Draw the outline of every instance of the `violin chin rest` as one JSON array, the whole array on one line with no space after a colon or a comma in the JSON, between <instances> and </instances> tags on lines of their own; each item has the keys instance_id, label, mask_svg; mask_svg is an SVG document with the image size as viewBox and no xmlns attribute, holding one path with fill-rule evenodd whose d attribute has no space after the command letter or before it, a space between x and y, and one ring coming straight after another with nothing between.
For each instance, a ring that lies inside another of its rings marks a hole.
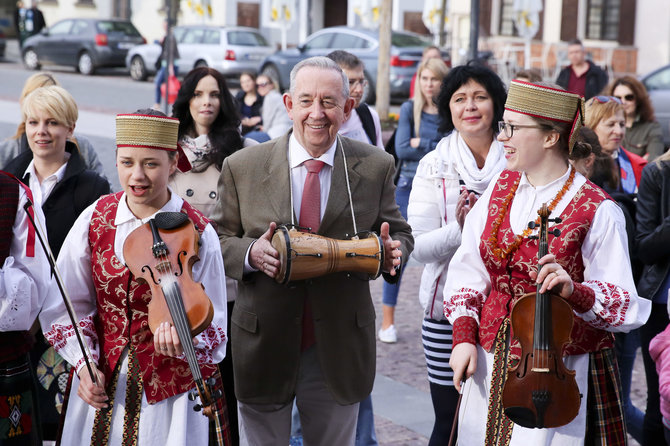
<instances>
[{"instance_id":1,"label":"violin chin rest","mask_svg":"<svg viewBox=\"0 0 670 446\"><path fill-rule=\"evenodd\" d=\"M161 212L156 214L154 220L158 229L162 229L167 230L177 228L183 225L190 220L185 213L179 212Z\"/></svg>"}]
</instances>

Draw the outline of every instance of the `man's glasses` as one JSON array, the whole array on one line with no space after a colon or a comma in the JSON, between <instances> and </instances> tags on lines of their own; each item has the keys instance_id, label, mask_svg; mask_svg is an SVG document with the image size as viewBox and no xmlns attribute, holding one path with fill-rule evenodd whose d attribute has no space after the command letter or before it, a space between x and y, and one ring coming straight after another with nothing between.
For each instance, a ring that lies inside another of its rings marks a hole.
<instances>
[{"instance_id":1,"label":"man's glasses","mask_svg":"<svg viewBox=\"0 0 670 446\"><path fill-rule=\"evenodd\" d=\"M626 94L628 95L620 96L613 96L621 101L623 101L624 100L628 102L633 102L635 99L635 95L633 94Z\"/></svg>"},{"instance_id":2,"label":"man's glasses","mask_svg":"<svg viewBox=\"0 0 670 446\"><path fill-rule=\"evenodd\" d=\"M605 104L611 101L613 101L619 104L623 104L620 98L612 96L604 96L600 95L598 96L594 96L593 99L594 100L602 104Z\"/></svg>"},{"instance_id":3,"label":"man's glasses","mask_svg":"<svg viewBox=\"0 0 670 446\"><path fill-rule=\"evenodd\" d=\"M349 81L349 85L350 89L357 87L355 86L358 85L359 85L364 88L367 84L367 81L364 79L350 79Z\"/></svg>"},{"instance_id":4,"label":"man's glasses","mask_svg":"<svg viewBox=\"0 0 670 446\"><path fill-rule=\"evenodd\" d=\"M513 135L515 130L524 128L547 129L545 126L539 125L519 125L508 123L503 121L499 121L498 124L499 133L503 133L507 138L511 138Z\"/></svg>"}]
</instances>

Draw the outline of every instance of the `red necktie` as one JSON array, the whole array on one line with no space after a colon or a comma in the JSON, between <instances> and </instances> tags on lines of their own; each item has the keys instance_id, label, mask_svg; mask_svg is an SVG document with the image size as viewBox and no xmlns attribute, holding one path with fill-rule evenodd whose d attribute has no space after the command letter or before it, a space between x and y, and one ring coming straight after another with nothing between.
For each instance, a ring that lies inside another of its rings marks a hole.
<instances>
[{"instance_id":1,"label":"red necktie","mask_svg":"<svg viewBox=\"0 0 670 446\"><path fill-rule=\"evenodd\" d=\"M320 207L321 199L319 173L325 163L321 161L310 159L303 162L308 171L304 185L302 197L299 222L300 226L307 228L313 233L317 233L320 223ZM305 299L302 326L302 334L301 351L304 351L315 343L314 324L313 317L309 300Z\"/></svg>"},{"instance_id":2,"label":"red necktie","mask_svg":"<svg viewBox=\"0 0 670 446\"><path fill-rule=\"evenodd\" d=\"M317 233L320 223L320 209L321 199L319 173L325 163L322 161L312 159L304 161L303 165L307 168L308 172L305 180L302 197L299 223L302 228L310 228L309 231L313 233Z\"/></svg>"}]
</instances>

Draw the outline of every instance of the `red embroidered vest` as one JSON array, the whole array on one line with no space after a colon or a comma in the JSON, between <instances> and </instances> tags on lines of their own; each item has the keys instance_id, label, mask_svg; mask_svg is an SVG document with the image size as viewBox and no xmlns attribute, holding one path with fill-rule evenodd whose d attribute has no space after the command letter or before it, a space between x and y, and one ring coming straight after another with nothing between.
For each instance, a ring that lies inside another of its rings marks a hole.
<instances>
[{"instance_id":1,"label":"red embroidered vest","mask_svg":"<svg viewBox=\"0 0 670 446\"><path fill-rule=\"evenodd\" d=\"M145 284L139 284L116 256L114 250L114 241L116 232L115 217L122 192L105 196L98 201L90 223L89 234L92 273L97 296L97 312L95 323L101 351L100 366L105 375L106 382L111 383L112 374L129 340L134 344L141 371L144 391L149 403L154 404L164 399L192 390L195 386L187 361L154 353L153 333L149 330L147 306L151 299L150 288ZM186 213L194 223L201 235L208 221L202 214L184 201L181 211ZM216 365L200 365L204 379L210 377L216 369Z\"/></svg>"},{"instance_id":2,"label":"red embroidered vest","mask_svg":"<svg viewBox=\"0 0 670 446\"><path fill-rule=\"evenodd\" d=\"M534 281L530 280L529 272L536 269L538 250L538 240L525 238L516 251L505 260L501 260L493 254L487 242L490 236L493 223L509 190L521 174L517 172L504 171L500 176L491 197L487 222L480 241L480 253L491 279L491 291L481 311L479 331L480 342L485 351L490 351L501 322L509 315L514 302L527 293L537 291ZM562 222L551 227L560 229L561 233L559 237L549 236L549 252L555 255L559 264L567 271L573 281L580 283L584 281L584 266L581 254L581 247L599 205L608 198L604 191L587 181L572 199L561 215ZM564 354L569 355L582 354L613 346L611 333L591 326L574 314L574 323L571 335L571 342L566 346ZM515 236L510 225L508 211L498 231L498 243L504 249L513 243ZM512 347L518 347L516 340ZM552 214L550 218L557 217Z\"/></svg>"}]
</instances>

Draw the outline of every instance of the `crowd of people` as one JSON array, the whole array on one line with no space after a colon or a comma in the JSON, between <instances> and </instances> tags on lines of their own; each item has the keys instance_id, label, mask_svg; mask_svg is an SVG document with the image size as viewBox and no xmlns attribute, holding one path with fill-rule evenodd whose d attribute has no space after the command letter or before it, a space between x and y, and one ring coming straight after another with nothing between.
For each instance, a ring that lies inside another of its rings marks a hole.
<instances>
[{"instance_id":1,"label":"crowd of people","mask_svg":"<svg viewBox=\"0 0 670 446\"><path fill-rule=\"evenodd\" d=\"M151 107L116 116L116 166L121 190L112 192L90 140L75 131L78 115L76 102L49 72L29 77L19 99L22 115L15 135L0 143L0 409L7 409L0 427L0 446L34 444L57 439L63 444L266 445L377 445L371 393L375 377L375 341L393 344L403 337L394 323L399 286L409 257L424 265L419 288L411 292L424 310L420 326L435 421L428 444L519 445L625 445L629 434L643 446L670 443L670 258L666 253L670 190L670 159L644 85L629 75L610 80L600 68L585 59L584 45L575 39L569 46L570 63L554 83L541 81L531 69L507 85L487 66L474 62L448 69L438 48L428 47L416 71L411 99L401 105L392 156L385 151L379 114L362 100L367 86L363 61L344 50L303 60L293 68L287 93L267 74L242 73L239 93L234 96L220 72L203 66L184 75L169 116ZM351 267L328 269L339 254L318 244L369 237L374 232L376 275ZM636 407L630 399L633 365L641 347L648 393L646 408ZM369 280L383 277L382 315L377 332ZM177 71L161 56L157 81ZM190 304L204 293L204 311Z\"/></svg>"}]
</instances>

